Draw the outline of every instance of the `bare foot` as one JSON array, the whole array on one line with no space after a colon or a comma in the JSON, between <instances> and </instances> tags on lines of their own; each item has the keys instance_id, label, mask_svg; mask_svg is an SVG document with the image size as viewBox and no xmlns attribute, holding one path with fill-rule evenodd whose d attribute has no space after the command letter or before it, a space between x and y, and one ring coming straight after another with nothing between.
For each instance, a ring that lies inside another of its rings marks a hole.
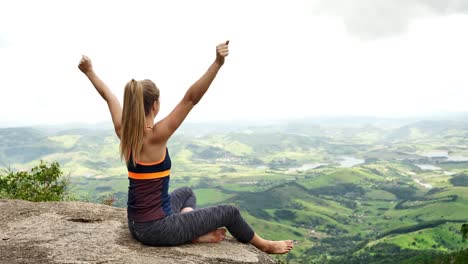
<instances>
[{"instance_id":1,"label":"bare foot","mask_svg":"<svg viewBox=\"0 0 468 264\"><path fill-rule=\"evenodd\" d=\"M183 208L180 212L180 213L184 213L194 211L194 209L190 207L185 207L187 208Z\"/></svg>"},{"instance_id":2,"label":"bare foot","mask_svg":"<svg viewBox=\"0 0 468 264\"><path fill-rule=\"evenodd\" d=\"M292 240L277 241L273 241L265 240L265 244L266 245L261 248L260 249L266 253L271 254L284 254L289 252L294 246L294 244Z\"/></svg>"},{"instance_id":3,"label":"bare foot","mask_svg":"<svg viewBox=\"0 0 468 264\"><path fill-rule=\"evenodd\" d=\"M225 236L226 230L221 228L211 232L199 237L192 241L194 243L218 243L224 240Z\"/></svg>"}]
</instances>

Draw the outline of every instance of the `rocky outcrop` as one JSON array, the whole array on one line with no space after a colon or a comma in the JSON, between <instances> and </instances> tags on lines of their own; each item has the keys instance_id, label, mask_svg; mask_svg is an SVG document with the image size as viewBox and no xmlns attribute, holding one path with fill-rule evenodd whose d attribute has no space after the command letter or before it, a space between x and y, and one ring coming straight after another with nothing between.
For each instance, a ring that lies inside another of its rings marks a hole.
<instances>
[{"instance_id":1,"label":"rocky outcrop","mask_svg":"<svg viewBox=\"0 0 468 264\"><path fill-rule=\"evenodd\" d=\"M143 245L132 238L127 227L125 209L117 208L104 205L80 202L44 202L38 203L16 200L0 200L0 263L132 263L185 263L189 264L208 263L276 263L270 257L252 246L239 243L231 238L216 244L191 244L175 247L151 247Z\"/></svg>"}]
</instances>

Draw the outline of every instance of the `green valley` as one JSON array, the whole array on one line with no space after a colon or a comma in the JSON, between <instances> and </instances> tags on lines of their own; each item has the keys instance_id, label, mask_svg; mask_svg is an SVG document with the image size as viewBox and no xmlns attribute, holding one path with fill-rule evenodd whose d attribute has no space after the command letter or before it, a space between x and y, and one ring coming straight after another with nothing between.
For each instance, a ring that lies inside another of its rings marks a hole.
<instances>
[{"instance_id":1,"label":"green valley","mask_svg":"<svg viewBox=\"0 0 468 264\"><path fill-rule=\"evenodd\" d=\"M286 263L430 263L443 255L467 247L468 242L463 241L460 228L463 223L468 223L468 123L462 119L440 120L380 120L368 118L312 119L242 124L233 126L227 123L185 124L171 140L168 146L172 160L171 189L188 186L194 189L201 207L225 203L236 205L258 233L269 239L292 239L296 241L295 249L287 255L277 258ZM110 127L98 129L92 127L78 126L65 129L45 127L31 128L0 128L0 167L18 170L30 168L40 160L58 161L73 183L72 191L77 199L98 202L110 196L115 198L114 206L126 207L128 181L124 164L119 159L118 140Z\"/></svg>"}]
</instances>

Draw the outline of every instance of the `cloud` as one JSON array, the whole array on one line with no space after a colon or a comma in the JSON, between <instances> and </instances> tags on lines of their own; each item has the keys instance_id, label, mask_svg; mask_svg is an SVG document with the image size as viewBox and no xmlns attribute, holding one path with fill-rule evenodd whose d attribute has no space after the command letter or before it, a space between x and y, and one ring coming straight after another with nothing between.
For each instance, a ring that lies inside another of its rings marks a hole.
<instances>
[{"instance_id":1,"label":"cloud","mask_svg":"<svg viewBox=\"0 0 468 264\"><path fill-rule=\"evenodd\" d=\"M315 14L339 16L343 21L347 31L361 39L370 40L402 34L406 32L412 20L418 18L441 15L464 14L468 14L468 1L464 0L356 0L352 1L346 0L317 0L313 8Z\"/></svg>"}]
</instances>

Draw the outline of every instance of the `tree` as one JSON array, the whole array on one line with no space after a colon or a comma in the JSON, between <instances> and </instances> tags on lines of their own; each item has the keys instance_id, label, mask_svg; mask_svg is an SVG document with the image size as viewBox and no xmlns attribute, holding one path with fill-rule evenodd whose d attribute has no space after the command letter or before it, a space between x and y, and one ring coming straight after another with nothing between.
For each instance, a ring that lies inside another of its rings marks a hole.
<instances>
[{"instance_id":1,"label":"tree","mask_svg":"<svg viewBox=\"0 0 468 264\"><path fill-rule=\"evenodd\" d=\"M466 223L461 226L461 227L462 237L463 241L465 242L468 237L468 223L467 225Z\"/></svg>"},{"instance_id":2,"label":"tree","mask_svg":"<svg viewBox=\"0 0 468 264\"><path fill-rule=\"evenodd\" d=\"M0 175L0 198L20 199L37 202L40 201L60 201L65 199L70 186L70 182L68 178L64 178L58 162L52 162L49 166L49 164L41 160L40 163L29 171L20 171L14 172L13 170L9 169L5 171L5 175Z\"/></svg>"}]
</instances>

